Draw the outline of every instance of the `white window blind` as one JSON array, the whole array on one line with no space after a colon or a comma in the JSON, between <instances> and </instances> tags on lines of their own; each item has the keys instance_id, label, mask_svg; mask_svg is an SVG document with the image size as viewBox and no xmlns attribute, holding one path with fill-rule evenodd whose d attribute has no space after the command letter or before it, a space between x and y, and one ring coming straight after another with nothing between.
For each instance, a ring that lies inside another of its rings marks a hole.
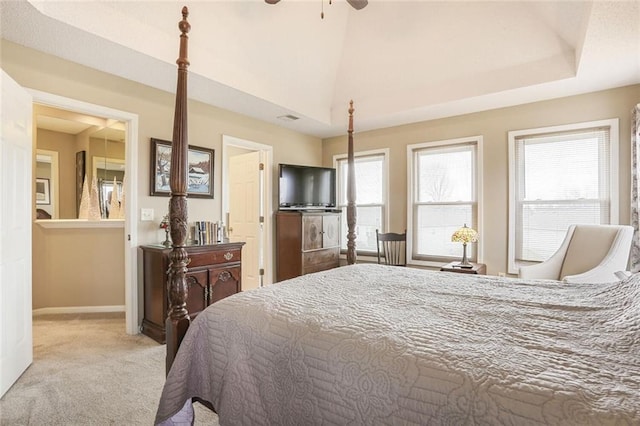
<instances>
[{"instance_id":1,"label":"white window blind","mask_svg":"<svg viewBox=\"0 0 640 426\"><path fill-rule=\"evenodd\" d=\"M354 154L354 163L356 187L356 213L357 217L356 228L356 249L358 253L376 253L376 229L385 232L386 197L387 180L386 171L386 153ZM336 157L338 189L338 206L342 211L342 221L341 246L342 250L346 250L347 240L347 219L346 215L347 199L347 174L348 166L347 157Z\"/></svg>"},{"instance_id":2,"label":"white window blind","mask_svg":"<svg viewBox=\"0 0 640 426\"><path fill-rule=\"evenodd\" d=\"M451 242L451 235L464 224L477 230L477 140L453 144L447 143L413 148L413 180L411 184L413 196L413 224L412 259L426 261L445 262L460 258L462 253L461 244ZM467 248L469 259L477 259L475 245L471 244Z\"/></svg>"},{"instance_id":3,"label":"white window blind","mask_svg":"<svg viewBox=\"0 0 640 426\"><path fill-rule=\"evenodd\" d=\"M546 260L557 250L565 236L570 224L612 224L611 211L611 137L610 126L599 126L556 132L519 135L513 138L515 172L513 186L515 229L514 262L534 262Z\"/></svg>"}]
</instances>

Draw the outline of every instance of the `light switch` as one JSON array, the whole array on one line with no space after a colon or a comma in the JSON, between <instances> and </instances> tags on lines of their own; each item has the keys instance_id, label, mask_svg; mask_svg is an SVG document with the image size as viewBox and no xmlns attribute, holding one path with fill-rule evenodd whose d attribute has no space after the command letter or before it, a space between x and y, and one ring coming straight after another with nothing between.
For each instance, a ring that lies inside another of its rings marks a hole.
<instances>
[{"instance_id":1,"label":"light switch","mask_svg":"<svg viewBox=\"0 0 640 426\"><path fill-rule=\"evenodd\" d=\"M141 221L153 221L154 219L154 210L150 208L142 208L141 211Z\"/></svg>"}]
</instances>

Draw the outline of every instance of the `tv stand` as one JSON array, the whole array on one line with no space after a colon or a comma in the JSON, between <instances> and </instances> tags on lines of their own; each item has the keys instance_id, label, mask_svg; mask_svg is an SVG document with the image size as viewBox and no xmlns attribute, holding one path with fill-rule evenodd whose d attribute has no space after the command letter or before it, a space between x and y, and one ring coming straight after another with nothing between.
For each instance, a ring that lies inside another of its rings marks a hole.
<instances>
[{"instance_id":1,"label":"tv stand","mask_svg":"<svg viewBox=\"0 0 640 426\"><path fill-rule=\"evenodd\" d=\"M339 266L340 241L339 237L341 216L340 211L330 211L318 210L302 211L277 211L276 216L276 281L280 281L309 273L330 269Z\"/></svg>"},{"instance_id":2,"label":"tv stand","mask_svg":"<svg viewBox=\"0 0 640 426\"><path fill-rule=\"evenodd\" d=\"M330 209L320 208L313 208L309 209L304 209L294 210L298 212L309 213L341 213L341 210L337 209L333 209L329 208Z\"/></svg>"},{"instance_id":3,"label":"tv stand","mask_svg":"<svg viewBox=\"0 0 640 426\"><path fill-rule=\"evenodd\" d=\"M338 213L342 211L334 207L324 206L302 205L297 205L293 206L280 206L278 211L285 212L334 212Z\"/></svg>"}]
</instances>

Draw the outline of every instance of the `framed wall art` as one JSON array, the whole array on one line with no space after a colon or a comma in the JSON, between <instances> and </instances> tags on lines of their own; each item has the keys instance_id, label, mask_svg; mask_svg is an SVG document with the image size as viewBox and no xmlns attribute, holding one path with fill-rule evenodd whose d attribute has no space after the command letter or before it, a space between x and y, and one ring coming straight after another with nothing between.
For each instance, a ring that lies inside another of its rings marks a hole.
<instances>
[{"instance_id":1,"label":"framed wall art","mask_svg":"<svg viewBox=\"0 0 640 426\"><path fill-rule=\"evenodd\" d=\"M189 198L214 198L213 186L214 180L214 150L206 148L189 145L188 150L188 188L187 193ZM159 139L151 138L150 191L150 196L169 196L171 191L169 179L171 163L171 142Z\"/></svg>"},{"instance_id":2,"label":"framed wall art","mask_svg":"<svg viewBox=\"0 0 640 426\"><path fill-rule=\"evenodd\" d=\"M50 180L45 178L36 178L36 205L51 205L50 194Z\"/></svg>"}]
</instances>

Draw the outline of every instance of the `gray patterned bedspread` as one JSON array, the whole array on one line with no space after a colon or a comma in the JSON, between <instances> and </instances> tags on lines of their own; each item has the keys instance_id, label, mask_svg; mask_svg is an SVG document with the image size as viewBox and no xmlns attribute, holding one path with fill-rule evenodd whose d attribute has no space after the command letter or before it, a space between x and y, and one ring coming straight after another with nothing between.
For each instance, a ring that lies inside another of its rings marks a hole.
<instances>
[{"instance_id":1,"label":"gray patterned bedspread","mask_svg":"<svg viewBox=\"0 0 640 426\"><path fill-rule=\"evenodd\" d=\"M193 321L167 379L157 412L156 423L190 424L192 413L190 398L199 397L212 403L218 412L221 425L349 424L354 425L597 425L640 425L640 273L620 283L569 285L551 281L530 281L361 264L300 277L261 289L234 295L210 306Z\"/></svg>"}]
</instances>

